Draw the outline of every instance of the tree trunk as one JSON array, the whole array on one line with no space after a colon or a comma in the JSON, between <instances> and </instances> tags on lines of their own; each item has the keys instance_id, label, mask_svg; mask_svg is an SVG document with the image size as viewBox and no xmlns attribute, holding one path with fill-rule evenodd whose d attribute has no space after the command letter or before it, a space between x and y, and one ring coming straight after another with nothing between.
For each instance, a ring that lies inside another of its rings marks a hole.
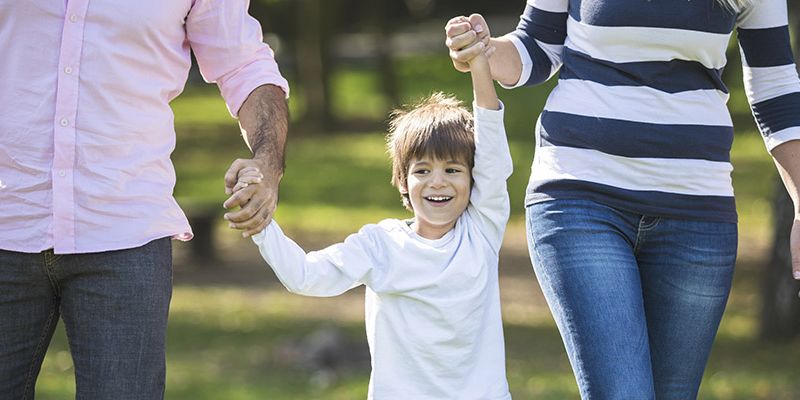
<instances>
[{"instance_id":1,"label":"tree trunk","mask_svg":"<svg viewBox=\"0 0 800 400\"><path fill-rule=\"evenodd\" d=\"M793 220L793 204L780 179L778 177L773 202L773 212L775 224L774 235L771 256L764 275L762 294L762 308L760 330L760 338L764 340L788 340L800 334L800 300L798 296L800 284L791 278L791 259L789 243L789 238ZM793 49L796 61L800 55L800 4L793 0L789 5L789 19L790 29L794 40Z\"/></svg>"},{"instance_id":2,"label":"tree trunk","mask_svg":"<svg viewBox=\"0 0 800 400\"><path fill-rule=\"evenodd\" d=\"M393 107L398 105L400 101L400 97L393 57L393 49L391 43L391 20L388 0L366 0L366 5L370 19L370 29L376 42L376 57L379 76L382 91L384 95Z\"/></svg>"},{"instance_id":3,"label":"tree trunk","mask_svg":"<svg viewBox=\"0 0 800 400\"><path fill-rule=\"evenodd\" d=\"M330 70L329 66L330 42L331 34L330 29L331 25L328 20L329 16L325 15L328 8L325 3L332 2L332 0L302 0L297 8L296 40L298 75L298 81L302 83L302 92L305 103L304 123L308 123L312 129L323 130L331 126L333 119L330 106L330 93L329 84Z\"/></svg>"}]
</instances>

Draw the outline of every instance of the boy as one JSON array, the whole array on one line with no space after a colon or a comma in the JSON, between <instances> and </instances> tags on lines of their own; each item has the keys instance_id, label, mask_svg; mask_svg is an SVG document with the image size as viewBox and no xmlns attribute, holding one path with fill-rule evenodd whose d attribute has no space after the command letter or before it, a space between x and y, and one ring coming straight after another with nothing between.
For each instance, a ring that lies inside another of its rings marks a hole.
<instances>
[{"instance_id":1,"label":"boy","mask_svg":"<svg viewBox=\"0 0 800 400\"><path fill-rule=\"evenodd\" d=\"M373 366L368 399L411 399L510 400L505 373L504 345L498 283L498 254L509 213L509 201L505 182L513 170L502 121L503 111L494 89L485 52L470 60L475 98L474 119L455 99L439 94L433 95L410 110L393 113L388 145L393 164L393 184L399 188L405 207L414 212L412 220L387 219L364 227L341 243L307 254L283 233L275 221L252 238L287 290L309 296L335 296L361 284L366 285L366 328ZM258 181L258 170L242 170L237 188Z\"/></svg>"}]
</instances>

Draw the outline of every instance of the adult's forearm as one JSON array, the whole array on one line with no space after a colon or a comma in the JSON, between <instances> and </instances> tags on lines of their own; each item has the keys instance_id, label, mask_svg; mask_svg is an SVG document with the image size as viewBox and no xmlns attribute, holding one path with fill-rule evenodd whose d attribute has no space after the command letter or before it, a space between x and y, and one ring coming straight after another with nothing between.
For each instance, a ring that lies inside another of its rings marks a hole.
<instances>
[{"instance_id":1,"label":"adult's forearm","mask_svg":"<svg viewBox=\"0 0 800 400\"><path fill-rule=\"evenodd\" d=\"M515 85L519 80L522 70L522 62L515 46L508 38L501 37L490 39L490 46L495 46L495 52L489 59L493 79L507 86Z\"/></svg>"},{"instance_id":2,"label":"adult's forearm","mask_svg":"<svg viewBox=\"0 0 800 400\"><path fill-rule=\"evenodd\" d=\"M795 215L800 214L800 140L794 140L782 144L774 148L772 152L778 171L794 204Z\"/></svg>"},{"instance_id":3,"label":"adult's forearm","mask_svg":"<svg viewBox=\"0 0 800 400\"><path fill-rule=\"evenodd\" d=\"M239 112L239 122L245 140L253 153L255 159L259 159L267 170L262 172L266 174L271 173L282 175L284 168L284 159L285 145L288 128L288 107L285 94L278 86L267 84L259 87L252 91L242 106Z\"/></svg>"}]
</instances>

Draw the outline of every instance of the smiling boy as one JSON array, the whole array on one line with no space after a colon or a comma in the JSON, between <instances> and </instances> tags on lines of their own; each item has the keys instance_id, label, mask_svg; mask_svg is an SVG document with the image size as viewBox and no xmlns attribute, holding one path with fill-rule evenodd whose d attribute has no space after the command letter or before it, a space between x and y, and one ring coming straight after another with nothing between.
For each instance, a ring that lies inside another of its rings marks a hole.
<instances>
[{"instance_id":1,"label":"smiling boy","mask_svg":"<svg viewBox=\"0 0 800 400\"><path fill-rule=\"evenodd\" d=\"M405 206L415 214L411 220L388 219L366 226L342 242L319 251L307 253L285 235L275 221L252 239L286 288L295 293L313 296L335 296L363 283L366 287L366 328L373 366L368 399L463 400L506 400L511 398L507 385L498 279L498 255L509 213L509 201L505 182L513 170L503 125L503 111L495 92L485 53L481 53L470 62L475 96L474 117L454 98L436 93L409 110L393 112L387 146L393 163L393 184L399 189ZM258 171L241 171L238 186L258 181Z\"/></svg>"}]
</instances>

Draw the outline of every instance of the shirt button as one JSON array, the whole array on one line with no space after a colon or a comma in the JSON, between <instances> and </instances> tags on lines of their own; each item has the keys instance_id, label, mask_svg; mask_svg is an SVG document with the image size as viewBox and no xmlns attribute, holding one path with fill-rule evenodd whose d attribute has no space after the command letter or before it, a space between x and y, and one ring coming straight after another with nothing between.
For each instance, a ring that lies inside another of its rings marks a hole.
<instances>
[{"instance_id":1,"label":"shirt button","mask_svg":"<svg viewBox=\"0 0 800 400\"><path fill-rule=\"evenodd\" d=\"M66 173L65 170L60 170L59 169L58 174L60 177L64 177Z\"/></svg>"},{"instance_id":2,"label":"shirt button","mask_svg":"<svg viewBox=\"0 0 800 400\"><path fill-rule=\"evenodd\" d=\"M76 23L78 19L77 15L74 14L69 17L69 20L74 23L75 21Z\"/></svg>"},{"instance_id":3,"label":"shirt button","mask_svg":"<svg viewBox=\"0 0 800 400\"><path fill-rule=\"evenodd\" d=\"M68 74L72 74L73 70L71 67L65 67L64 70L65 73Z\"/></svg>"},{"instance_id":4,"label":"shirt button","mask_svg":"<svg viewBox=\"0 0 800 400\"><path fill-rule=\"evenodd\" d=\"M67 127L69 123L69 121L65 118L60 120L60 125L63 127Z\"/></svg>"}]
</instances>

